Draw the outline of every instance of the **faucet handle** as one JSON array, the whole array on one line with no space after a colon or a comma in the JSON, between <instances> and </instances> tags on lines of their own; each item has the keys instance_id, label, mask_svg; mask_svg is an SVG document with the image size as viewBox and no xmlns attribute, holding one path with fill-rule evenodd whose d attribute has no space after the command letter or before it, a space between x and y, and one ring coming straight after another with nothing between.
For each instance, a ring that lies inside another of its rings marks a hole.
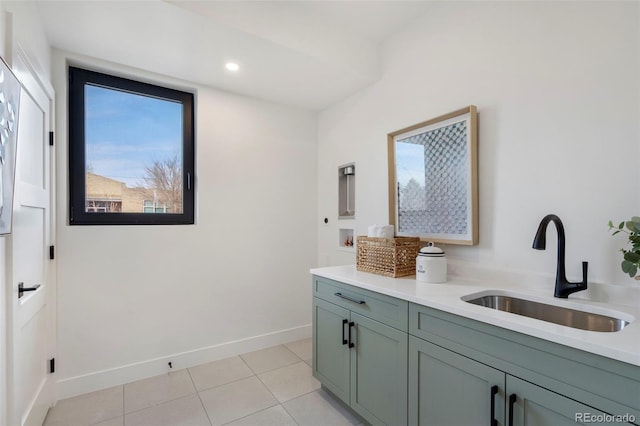
<instances>
[{"instance_id":1,"label":"faucet handle","mask_svg":"<svg viewBox=\"0 0 640 426\"><path fill-rule=\"evenodd\" d=\"M588 262L583 260L582 265L583 279L582 284L584 285L584 289L588 288L587 287L587 283L588 267Z\"/></svg>"}]
</instances>

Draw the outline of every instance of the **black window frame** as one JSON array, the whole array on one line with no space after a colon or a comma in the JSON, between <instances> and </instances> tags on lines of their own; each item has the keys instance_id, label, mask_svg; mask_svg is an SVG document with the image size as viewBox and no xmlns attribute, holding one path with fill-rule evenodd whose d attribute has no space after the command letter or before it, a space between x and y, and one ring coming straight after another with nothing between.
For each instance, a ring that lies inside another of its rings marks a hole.
<instances>
[{"instance_id":1,"label":"black window frame","mask_svg":"<svg viewBox=\"0 0 640 426\"><path fill-rule=\"evenodd\" d=\"M69 148L69 225L183 225L194 224L195 200L195 181L194 177L195 151L195 141L194 94L174 89L81 68L69 66L68 113ZM141 213L120 212L116 213L86 212L86 198L85 115L85 87L88 84L181 103L183 107L182 163L183 183L183 213Z\"/></svg>"}]
</instances>

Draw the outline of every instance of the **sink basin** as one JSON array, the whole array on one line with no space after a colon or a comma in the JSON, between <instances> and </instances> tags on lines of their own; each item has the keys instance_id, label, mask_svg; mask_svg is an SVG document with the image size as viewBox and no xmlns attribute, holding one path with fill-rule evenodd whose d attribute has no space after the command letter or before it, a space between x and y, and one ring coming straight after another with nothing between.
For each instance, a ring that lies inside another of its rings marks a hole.
<instances>
[{"instance_id":1,"label":"sink basin","mask_svg":"<svg viewBox=\"0 0 640 426\"><path fill-rule=\"evenodd\" d=\"M602 332L616 332L621 330L630 323L623 319L595 313L542 303L534 301L506 295L494 294L489 294L483 296L472 298L464 301L469 303L489 308L557 324L583 330Z\"/></svg>"}]
</instances>

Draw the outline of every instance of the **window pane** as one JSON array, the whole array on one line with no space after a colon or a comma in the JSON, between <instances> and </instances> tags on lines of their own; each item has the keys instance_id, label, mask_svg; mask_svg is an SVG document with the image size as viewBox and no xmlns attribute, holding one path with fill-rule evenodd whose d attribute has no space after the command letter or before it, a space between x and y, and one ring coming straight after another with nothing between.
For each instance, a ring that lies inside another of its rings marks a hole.
<instances>
[{"instance_id":1,"label":"window pane","mask_svg":"<svg viewBox=\"0 0 640 426\"><path fill-rule=\"evenodd\" d=\"M183 117L182 103L93 85L85 83L85 168L86 212L131 213L150 213L183 212L183 161L182 157L183 135L182 121Z\"/></svg>"}]
</instances>

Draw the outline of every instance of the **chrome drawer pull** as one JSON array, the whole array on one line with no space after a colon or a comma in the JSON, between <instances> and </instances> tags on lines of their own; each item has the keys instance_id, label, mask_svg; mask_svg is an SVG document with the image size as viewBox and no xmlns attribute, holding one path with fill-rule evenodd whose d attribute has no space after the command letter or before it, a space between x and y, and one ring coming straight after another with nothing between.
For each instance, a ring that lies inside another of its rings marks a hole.
<instances>
[{"instance_id":1,"label":"chrome drawer pull","mask_svg":"<svg viewBox=\"0 0 640 426\"><path fill-rule=\"evenodd\" d=\"M334 294L334 295L352 302L359 304L365 304L366 302L367 301L361 300L359 300L346 296L339 292L338 292Z\"/></svg>"}]
</instances>

